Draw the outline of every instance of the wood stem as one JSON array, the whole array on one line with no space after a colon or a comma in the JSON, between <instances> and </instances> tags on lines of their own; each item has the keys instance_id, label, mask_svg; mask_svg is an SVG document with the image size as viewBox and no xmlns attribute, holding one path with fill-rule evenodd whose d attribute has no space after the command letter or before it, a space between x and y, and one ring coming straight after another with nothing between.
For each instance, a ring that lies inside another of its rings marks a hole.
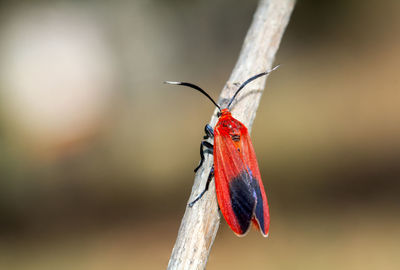
<instances>
[{"instance_id":1,"label":"wood stem","mask_svg":"<svg viewBox=\"0 0 400 270\"><path fill-rule=\"evenodd\" d=\"M237 88L236 83L241 83L255 74L271 69L277 50L295 4L295 0L261 0L254 15L252 23L246 36L237 62L228 81L222 91L218 103L225 107ZM183 218L167 269L205 269L208 257L220 223L220 217L215 192L215 185L211 183L209 190L192 208L187 207ZM250 132L267 78L263 77L252 82L247 86L245 91L241 92L231 106L232 115L247 126ZM212 155L207 154L203 165L196 174L191 194L188 202L190 202L200 194L204 187L213 163ZM215 126L217 119L217 108L210 121L210 126Z\"/></svg>"}]
</instances>

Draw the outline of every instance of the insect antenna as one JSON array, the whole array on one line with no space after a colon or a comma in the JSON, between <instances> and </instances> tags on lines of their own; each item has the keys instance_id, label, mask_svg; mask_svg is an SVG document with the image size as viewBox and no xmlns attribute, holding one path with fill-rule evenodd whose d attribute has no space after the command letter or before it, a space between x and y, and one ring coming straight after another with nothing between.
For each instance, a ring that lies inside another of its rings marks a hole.
<instances>
[{"instance_id":1,"label":"insect antenna","mask_svg":"<svg viewBox=\"0 0 400 270\"><path fill-rule=\"evenodd\" d=\"M277 69L280 65L278 65L276 66L270 70L265 72L263 72L254 76L253 76L245 81L239 88L234 95L227 106L228 110L233 101L241 90L249 83L258 78L262 76L264 76Z\"/></svg>"},{"instance_id":2,"label":"insect antenna","mask_svg":"<svg viewBox=\"0 0 400 270\"><path fill-rule=\"evenodd\" d=\"M208 93L203 90L203 89L198 86L191 83L183 82L165 81L164 82L164 83L169 84L176 85L180 85L189 87L194 89L202 93L203 94L221 111L221 109L219 105L210 97Z\"/></svg>"}]
</instances>

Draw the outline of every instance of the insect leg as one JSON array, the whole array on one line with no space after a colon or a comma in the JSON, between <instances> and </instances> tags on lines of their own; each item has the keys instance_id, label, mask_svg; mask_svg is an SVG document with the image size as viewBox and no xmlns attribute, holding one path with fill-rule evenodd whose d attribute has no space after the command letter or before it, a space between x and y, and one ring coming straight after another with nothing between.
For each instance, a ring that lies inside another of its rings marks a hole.
<instances>
[{"instance_id":1,"label":"insect leg","mask_svg":"<svg viewBox=\"0 0 400 270\"><path fill-rule=\"evenodd\" d=\"M202 165L204 161L204 147L210 151L211 151L212 154L213 149L213 145L210 143L206 141L202 141L200 147L200 155L201 159L199 164L194 170L194 172L198 172L197 171Z\"/></svg>"},{"instance_id":2,"label":"insect leg","mask_svg":"<svg viewBox=\"0 0 400 270\"><path fill-rule=\"evenodd\" d=\"M213 138L214 136L214 132L212 127L208 124L207 123L204 129L206 134L203 138L205 139L205 140L209 138Z\"/></svg>"},{"instance_id":3,"label":"insect leg","mask_svg":"<svg viewBox=\"0 0 400 270\"><path fill-rule=\"evenodd\" d=\"M190 203L189 202L189 207L192 207L205 193L208 190L209 186L209 185L214 175L214 165L211 169L210 173L207 180L205 188L199 195L197 198Z\"/></svg>"},{"instance_id":4,"label":"insect leg","mask_svg":"<svg viewBox=\"0 0 400 270\"><path fill-rule=\"evenodd\" d=\"M204 161L204 148L202 147L206 147L212 154L213 146L213 145L206 141L202 141L200 147L200 154L201 160L199 164L194 170L194 172L198 172L197 171L202 165ZM214 133L212 127L208 124L207 123L204 129L206 134L203 138L206 140L214 137Z\"/></svg>"}]
</instances>

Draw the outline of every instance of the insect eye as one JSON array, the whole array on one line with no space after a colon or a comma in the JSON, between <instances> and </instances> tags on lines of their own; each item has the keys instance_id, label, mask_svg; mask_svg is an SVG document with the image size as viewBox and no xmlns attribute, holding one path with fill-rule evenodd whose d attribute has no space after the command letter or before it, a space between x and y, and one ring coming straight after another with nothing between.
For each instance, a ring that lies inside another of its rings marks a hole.
<instances>
[{"instance_id":1,"label":"insect eye","mask_svg":"<svg viewBox=\"0 0 400 270\"><path fill-rule=\"evenodd\" d=\"M219 118L221 116L221 112L217 112L217 117Z\"/></svg>"}]
</instances>

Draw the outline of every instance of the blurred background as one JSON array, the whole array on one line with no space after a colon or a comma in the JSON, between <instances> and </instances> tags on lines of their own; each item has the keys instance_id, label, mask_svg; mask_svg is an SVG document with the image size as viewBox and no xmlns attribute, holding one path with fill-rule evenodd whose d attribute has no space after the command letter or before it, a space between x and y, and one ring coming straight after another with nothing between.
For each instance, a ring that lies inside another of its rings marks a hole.
<instances>
[{"instance_id":1,"label":"blurred background","mask_svg":"<svg viewBox=\"0 0 400 270\"><path fill-rule=\"evenodd\" d=\"M163 80L184 80L199 84L217 98L234 65L257 4L257 0L245 1L212 0L200 1L161 0L113 1L6 1L0 1L0 269L164 269L167 265L193 182L193 169L199 162L198 146L214 108L211 103L194 91L163 85ZM209 259L208 269L400 269L400 235L400 75L400 1L347 0L332 1L298 0L275 62L283 65L269 77L253 129L252 137L271 208L270 238L264 239L254 230L244 238L235 237L223 219Z\"/></svg>"}]
</instances>

